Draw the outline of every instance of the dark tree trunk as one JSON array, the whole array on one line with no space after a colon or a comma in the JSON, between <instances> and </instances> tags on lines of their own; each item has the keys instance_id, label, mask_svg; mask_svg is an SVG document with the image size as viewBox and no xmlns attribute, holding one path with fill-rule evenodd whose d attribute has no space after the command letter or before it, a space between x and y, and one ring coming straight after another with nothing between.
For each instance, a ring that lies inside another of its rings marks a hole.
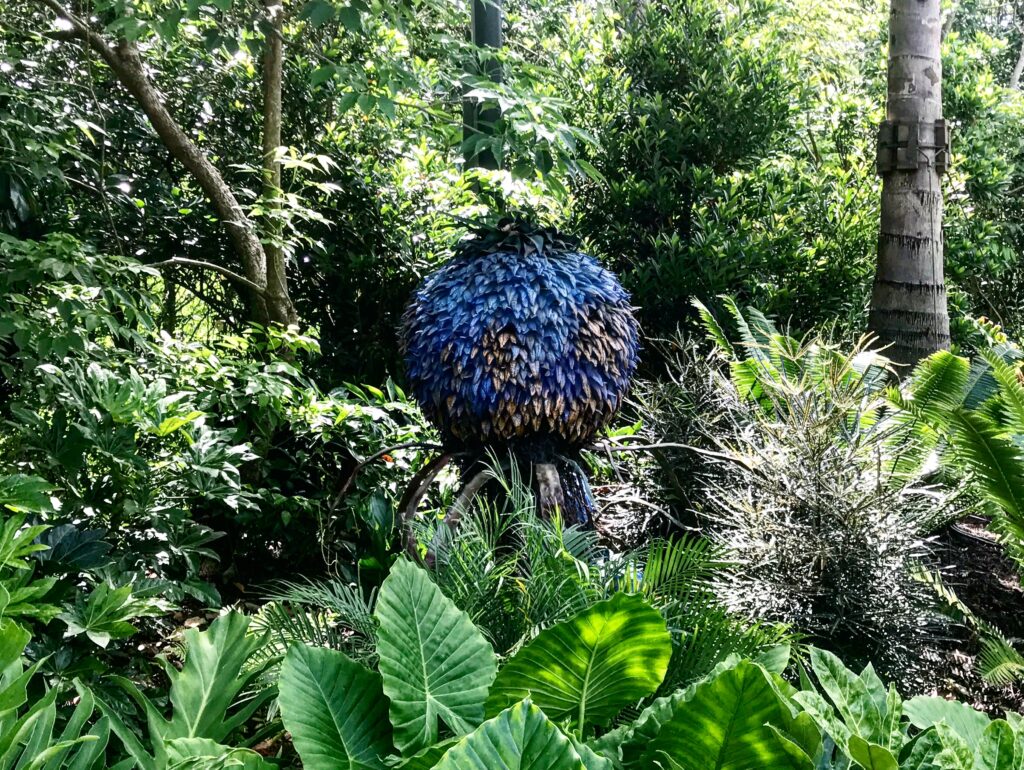
<instances>
[{"instance_id":1,"label":"dark tree trunk","mask_svg":"<svg viewBox=\"0 0 1024 770\"><path fill-rule=\"evenodd\" d=\"M472 0L471 39L474 45L481 49L500 49L503 43L502 28L502 0ZM478 102L465 100L463 104L464 138L479 133L493 135L493 127L500 117L500 110L496 107L481 108ZM474 166L489 169L498 169L497 159L490 150L484 150L465 160L468 167ZM493 82L502 82L502 73L500 63L496 58L485 58L482 70L476 74L486 77ZM487 55L485 51L481 51L482 57Z\"/></svg>"}]
</instances>

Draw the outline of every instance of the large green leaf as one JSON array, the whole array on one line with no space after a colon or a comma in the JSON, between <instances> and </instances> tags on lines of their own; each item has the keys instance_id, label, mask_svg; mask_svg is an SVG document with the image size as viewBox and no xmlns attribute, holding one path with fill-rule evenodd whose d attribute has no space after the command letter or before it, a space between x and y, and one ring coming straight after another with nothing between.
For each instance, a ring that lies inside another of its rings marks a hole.
<instances>
[{"instance_id":1,"label":"large green leaf","mask_svg":"<svg viewBox=\"0 0 1024 770\"><path fill-rule=\"evenodd\" d=\"M663 725L656 739L651 742L642 762L643 768L670 767L686 770L750 770L754 768L772 768L776 770L809 770L813 763L806 757L802 759L783 745L771 727L787 732L793 719L790 711L763 668L749 661L745 661L700 685L690 700L677 706L674 716Z\"/></svg>"},{"instance_id":2,"label":"large green leaf","mask_svg":"<svg viewBox=\"0 0 1024 770\"><path fill-rule=\"evenodd\" d=\"M979 479L985 495L1001 508L1006 517L1005 524L1019 537L1024 537L1024 458L1017 447L1002 435L1003 431L982 414L958 409L951 417L953 443L959 455Z\"/></svg>"},{"instance_id":3,"label":"large green leaf","mask_svg":"<svg viewBox=\"0 0 1024 770\"><path fill-rule=\"evenodd\" d=\"M438 741L441 721L457 736L473 730L483 720L485 699L496 672L496 660L491 647L466 614L458 609L430 579L425 571L404 560L398 560L380 590L375 616L380 624L377 649L384 690L390 701L390 716L394 731L394 742L404 755L414 753Z\"/></svg>"},{"instance_id":4,"label":"large green leaf","mask_svg":"<svg viewBox=\"0 0 1024 770\"><path fill-rule=\"evenodd\" d=\"M296 644L290 648L282 667L279 682L279 700L284 727L291 733L305 770L375 770L385 767L381 759L391 751L391 731L380 677L338 651Z\"/></svg>"},{"instance_id":5,"label":"large green leaf","mask_svg":"<svg viewBox=\"0 0 1024 770\"><path fill-rule=\"evenodd\" d=\"M826 651L815 648L811 650L811 665L821 685L852 734L860 737L866 741L889 747L889 736L885 727L886 691L871 669L866 669L867 676L859 676L845 667L838 657Z\"/></svg>"},{"instance_id":6,"label":"large green leaf","mask_svg":"<svg viewBox=\"0 0 1024 770\"><path fill-rule=\"evenodd\" d=\"M435 770L588 770L570 741L545 715L537 706L524 701L504 711L482 725L445 754L444 758L435 766Z\"/></svg>"},{"instance_id":7,"label":"large green leaf","mask_svg":"<svg viewBox=\"0 0 1024 770\"><path fill-rule=\"evenodd\" d=\"M888 748L867 741L858 735L854 735L850 739L848 745L848 751L851 758L859 765L867 770L899 770L899 764Z\"/></svg>"},{"instance_id":8,"label":"large green leaf","mask_svg":"<svg viewBox=\"0 0 1024 770\"><path fill-rule=\"evenodd\" d=\"M167 742L167 770L226 770L230 768L241 770L274 770L277 766L269 763L253 750L229 747L204 738L178 738Z\"/></svg>"},{"instance_id":9,"label":"large green leaf","mask_svg":"<svg viewBox=\"0 0 1024 770\"><path fill-rule=\"evenodd\" d=\"M625 768L639 767L643 756L650 744L657 736L663 725L671 719L680 705L690 700L701 684L738 665L742 661L738 655L732 654L717 665L707 676L683 689L656 699L646 707L634 721L606 733L598 739L591 740L588 745L595 751L603 756L613 757Z\"/></svg>"},{"instance_id":10,"label":"large green leaf","mask_svg":"<svg viewBox=\"0 0 1024 770\"><path fill-rule=\"evenodd\" d=\"M972 708L967 704L956 701L952 701L936 696L918 696L907 701L904 705L904 711L912 725L922 730L937 724L943 722L965 741L970 746L978 746L991 720L987 715Z\"/></svg>"},{"instance_id":11,"label":"large green leaf","mask_svg":"<svg viewBox=\"0 0 1024 770\"><path fill-rule=\"evenodd\" d=\"M252 655L266 644L267 636L248 635L249 618L236 612L230 612L214 621L206 632L191 629L185 633L187 651L181 670L162 659L170 684L170 700L174 708L169 719L128 679L111 676L146 712L151 753L121 718L119 710L98 697L98 705L110 722L110 726L135 761L145 770L163 766L167 763L166 742L176 739L204 738L221 744L262 705L275 695L275 688L264 688L249 697L245 692L256 677L273 661L270 657L259 665L248 664Z\"/></svg>"},{"instance_id":12,"label":"large green leaf","mask_svg":"<svg viewBox=\"0 0 1024 770\"><path fill-rule=\"evenodd\" d=\"M672 651L671 641L662 616L638 596L617 593L613 598L594 605L568 620L543 631L507 663L498 674L488 699L488 713L492 714L523 698L530 698L554 721L570 719L579 731L590 724L604 725L625 707L638 701L655 691L664 677Z\"/></svg>"},{"instance_id":13,"label":"large green leaf","mask_svg":"<svg viewBox=\"0 0 1024 770\"><path fill-rule=\"evenodd\" d=\"M1024 762L1024 743L1019 745L1017 737L1009 724L1004 720L993 720L984 733L975 753L975 770L1019 770Z\"/></svg>"},{"instance_id":14,"label":"large green leaf","mask_svg":"<svg viewBox=\"0 0 1024 770\"><path fill-rule=\"evenodd\" d=\"M221 742L246 721L261 704L273 696L273 690L265 690L236 706L236 700L266 666L246 666L251 656L266 643L267 637L248 634L249 618L236 612L230 612L214 621L205 633L192 628L185 632L186 656L180 671L167 660L162 661L170 683L170 699L173 705L173 715L161 729L164 739L199 737Z\"/></svg>"}]
</instances>

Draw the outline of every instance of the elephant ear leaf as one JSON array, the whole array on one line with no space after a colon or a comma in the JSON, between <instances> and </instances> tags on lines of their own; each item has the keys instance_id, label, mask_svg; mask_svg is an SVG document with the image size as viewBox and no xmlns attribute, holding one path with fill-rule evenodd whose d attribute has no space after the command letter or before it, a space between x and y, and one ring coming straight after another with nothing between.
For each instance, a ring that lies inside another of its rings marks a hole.
<instances>
[{"instance_id":1,"label":"elephant ear leaf","mask_svg":"<svg viewBox=\"0 0 1024 770\"><path fill-rule=\"evenodd\" d=\"M1017 738L1008 722L1002 719L993 721L985 730L975 755L975 769L980 770L1018 770L1021 759L1018 755Z\"/></svg>"},{"instance_id":2,"label":"elephant ear leaf","mask_svg":"<svg viewBox=\"0 0 1024 770\"><path fill-rule=\"evenodd\" d=\"M500 671L488 699L488 713L492 714L523 698L530 698L554 721L570 720L580 732L587 725L605 725L625 707L635 703L655 691L664 677L672 653L671 640L662 616L638 596L617 593L612 599L596 604L570 619L545 630L515 655Z\"/></svg>"},{"instance_id":3,"label":"elephant ear leaf","mask_svg":"<svg viewBox=\"0 0 1024 770\"><path fill-rule=\"evenodd\" d=\"M380 625L377 650L384 691L390 701L390 716L394 731L394 742L403 755L412 754L439 741L441 721L456 735L464 735L476 728L483 720L485 700L497 668L493 650L466 613L459 610L430 579L425 571L404 560L395 563L381 588L375 614Z\"/></svg>"},{"instance_id":4,"label":"elephant ear leaf","mask_svg":"<svg viewBox=\"0 0 1024 770\"><path fill-rule=\"evenodd\" d=\"M391 734L380 676L368 670L339 651L294 644L289 650L281 669L279 685L279 700L284 726L291 734L306 770L378 770L385 767L381 759L391 751Z\"/></svg>"},{"instance_id":5,"label":"elephant ear leaf","mask_svg":"<svg viewBox=\"0 0 1024 770\"><path fill-rule=\"evenodd\" d=\"M180 738L169 740L166 747L167 755L167 770L223 770L227 768L237 768L237 770L274 770L275 766L264 760L259 754L252 750L229 747L208 739L198 738Z\"/></svg>"},{"instance_id":6,"label":"elephant ear leaf","mask_svg":"<svg viewBox=\"0 0 1024 770\"><path fill-rule=\"evenodd\" d=\"M690 700L678 706L672 718L663 725L657 737L650 744L640 766L647 767L681 768L685 770L748 770L752 768L772 768L776 770L811 770L813 764L810 759L780 741L773 728L788 732L793 721L789 709L761 666L745 661L698 686Z\"/></svg>"},{"instance_id":7,"label":"elephant ear leaf","mask_svg":"<svg viewBox=\"0 0 1024 770\"><path fill-rule=\"evenodd\" d=\"M964 703L949 700L936 696L916 696L905 703L904 710L911 724L918 729L923 730L942 722L965 741L968 746L978 746L986 729L991 721L989 717Z\"/></svg>"},{"instance_id":8,"label":"elephant ear leaf","mask_svg":"<svg viewBox=\"0 0 1024 770\"><path fill-rule=\"evenodd\" d=\"M588 770L569 738L558 729L536 705L523 701L486 722L446 753L433 770Z\"/></svg>"}]
</instances>

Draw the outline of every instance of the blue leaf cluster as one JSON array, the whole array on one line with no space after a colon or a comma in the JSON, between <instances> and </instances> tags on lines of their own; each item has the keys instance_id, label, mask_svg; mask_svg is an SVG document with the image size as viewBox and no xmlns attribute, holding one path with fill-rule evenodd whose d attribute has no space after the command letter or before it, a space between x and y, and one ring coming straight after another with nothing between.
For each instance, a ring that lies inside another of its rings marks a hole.
<instances>
[{"instance_id":1,"label":"blue leaf cluster","mask_svg":"<svg viewBox=\"0 0 1024 770\"><path fill-rule=\"evenodd\" d=\"M420 283L403 317L403 339L407 372L416 399L450 444L466 446L539 442L566 447L584 446L615 415L628 389L638 356L638 328L627 294L615 277L587 254L543 248L526 252L502 251L486 253L466 249Z\"/></svg>"}]
</instances>

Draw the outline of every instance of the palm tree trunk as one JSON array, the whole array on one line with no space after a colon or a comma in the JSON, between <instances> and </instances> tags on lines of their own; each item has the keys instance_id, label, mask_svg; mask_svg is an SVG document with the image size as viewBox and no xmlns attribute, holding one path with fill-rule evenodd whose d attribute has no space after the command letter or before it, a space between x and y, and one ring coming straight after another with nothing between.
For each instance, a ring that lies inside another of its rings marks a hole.
<instances>
[{"instance_id":1,"label":"palm tree trunk","mask_svg":"<svg viewBox=\"0 0 1024 770\"><path fill-rule=\"evenodd\" d=\"M941 31L940 0L891 0L888 70L887 119L880 130L879 171L883 177L877 270L870 307L869 326L883 344L889 345L888 354L895 362L912 364L936 350L950 347L946 291L944 286L942 220L943 212L940 174L948 160L942 111L940 43Z\"/></svg>"}]
</instances>

